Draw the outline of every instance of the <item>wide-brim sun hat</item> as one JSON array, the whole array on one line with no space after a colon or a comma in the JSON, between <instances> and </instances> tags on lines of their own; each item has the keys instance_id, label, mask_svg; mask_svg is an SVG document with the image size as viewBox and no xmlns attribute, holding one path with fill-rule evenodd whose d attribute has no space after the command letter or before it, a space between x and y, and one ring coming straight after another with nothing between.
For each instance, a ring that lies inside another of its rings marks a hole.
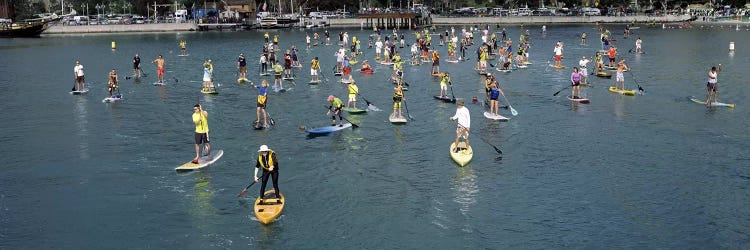
<instances>
[{"instance_id":1,"label":"wide-brim sun hat","mask_svg":"<svg viewBox=\"0 0 750 250\"><path fill-rule=\"evenodd\" d=\"M270 151L270 150L267 145L261 145L258 151L259 152Z\"/></svg>"}]
</instances>

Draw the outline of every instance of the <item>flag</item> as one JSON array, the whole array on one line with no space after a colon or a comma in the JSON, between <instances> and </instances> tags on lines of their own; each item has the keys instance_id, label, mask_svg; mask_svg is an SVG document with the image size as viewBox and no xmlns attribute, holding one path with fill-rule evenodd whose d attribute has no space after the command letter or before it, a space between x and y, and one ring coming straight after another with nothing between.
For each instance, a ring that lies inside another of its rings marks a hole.
<instances>
[{"instance_id":1,"label":"flag","mask_svg":"<svg viewBox=\"0 0 750 250\"><path fill-rule=\"evenodd\" d=\"M262 5L262 10L265 11L266 11L267 7L267 2L264 2L263 7Z\"/></svg>"}]
</instances>

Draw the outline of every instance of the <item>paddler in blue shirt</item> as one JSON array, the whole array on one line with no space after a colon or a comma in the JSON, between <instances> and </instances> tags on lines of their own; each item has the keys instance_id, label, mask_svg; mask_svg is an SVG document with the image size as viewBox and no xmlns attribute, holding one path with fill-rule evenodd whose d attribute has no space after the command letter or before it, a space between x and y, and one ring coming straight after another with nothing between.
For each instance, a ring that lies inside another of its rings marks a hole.
<instances>
[{"instance_id":1,"label":"paddler in blue shirt","mask_svg":"<svg viewBox=\"0 0 750 250\"><path fill-rule=\"evenodd\" d=\"M260 180L262 181L260 190L259 201L260 204L264 204L264 196L265 190L269 175L271 176L275 193L277 199L276 203L281 205L280 195L280 191L278 185L278 178L279 174L278 170L279 162L275 153L273 150L269 149L267 145L261 145L258 151L259 153L257 158L256 167L254 173L254 181L256 182ZM258 178L257 174L259 169L263 170L261 178Z\"/></svg>"},{"instance_id":2,"label":"paddler in blue shirt","mask_svg":"<svg viewBox=\"0 0 750 250\"><path fill-rule=\"evenodd\" d=\"M340 117L339 118L339 127L343 127L344 120L342 112L342 110L344 107L342 100L333 96L334 95L329 95L327 99L327 100L330 104L329 108L328 106L328 112L325 114L328 115L333 111L332 120L332 126L336 126L336 116Z\"/></svg>"},{"instance_id":3,"label":"paddler in blue shirt","mask_svg":"<svg viewBox=\"0 0 750 250\"><path fill-rule=\"evenodd\" d=\"M257 87L259 91L258 93L256 107L256 119L254 123L256 127L260 127L260 114L262 110L263 116L263 126L266 127L268 126L266 108L268 92L268 84L266 80L262 80L261 85Z\"/></svg>"}]
</instances>

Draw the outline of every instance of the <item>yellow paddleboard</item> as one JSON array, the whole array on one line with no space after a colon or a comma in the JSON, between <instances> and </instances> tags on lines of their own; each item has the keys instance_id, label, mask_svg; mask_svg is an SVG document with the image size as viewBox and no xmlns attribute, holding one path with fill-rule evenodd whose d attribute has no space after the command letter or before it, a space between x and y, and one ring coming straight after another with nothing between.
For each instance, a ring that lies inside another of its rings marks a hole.
<instances>
[{"instance_id":1,"label":"yellow paddleboard","mask_svg":"<svg viewBox=\"0 0 750 250\"><path fill-rule=\"evenodd\" d=\"M284 207L285 201L283 194L279 193L280 198L275 197L275 189L265 191L264 195L264 204L260 204L260 197L256 198L254 205L254 211L255 215L259 222L263 224L268 224L280 216L282 212ZM277 203L277 201L281 201L281 203Z\"/></svg>"},{"instance_id":2,"label":"yellow paddleboard","mask_svg":"<svg viewBox=\"0 0 750 250\"><path fill-rule=\"evenodd\" d=\"M457 152L454 151L456 147L455 143L451 143L450 149L450 153L451 157L458 165L463 167L464 166L468 164L472 159L473 155L473 151L471 147L469 145L468 149L465 142L461 141L458 145L460 148L464 148L464 149Z\"/></svg>"},{"instance_id":3,"label":"yellow paddleboard","mask_svg":"<svg viewBox=\"0 0 750 250\"><path fill-rule=\"evenodd\" d=\"M212 154L210 159L208 156L203 156L199 158L199 162L197 164L190 162L183 164L175 169L175 170L180 171L188 171L202 168L207 166L215 162L223 156L223 150L216 150L218 151L213 151L211 152Z\"/></svg>"},{"instance_id":4,"label":"yellow paddleboard","mask_svg":"<svg viewBox=\"0 0 750 250\"><path fill-rule=\"evenodd\" d=\"M621 90L617 89L614 87L609 87L609 91L611 92L618 93L625 95L634 96L635 94L635 90Z\"/></svg>"}]
</instances>

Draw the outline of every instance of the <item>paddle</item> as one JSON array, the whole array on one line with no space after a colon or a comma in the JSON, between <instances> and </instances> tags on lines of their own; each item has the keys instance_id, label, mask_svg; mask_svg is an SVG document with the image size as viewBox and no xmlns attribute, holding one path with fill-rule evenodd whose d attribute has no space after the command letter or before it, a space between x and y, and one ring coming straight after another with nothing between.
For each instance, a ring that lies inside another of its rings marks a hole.
<instances>
[{"instance_id":1,"label":"paddle","mask_svg":"<svg viewBox=\"0 0 750 250\"><path fill-rule=\"evenodd\" d=\"M468 132L476 137L478 137L484 142L491 146L497 153L502 155L503 154L501 149L500 149L494 145L488 142L487 140L480 136L474 133L470 130ZM457 126L461 126L460 124Z\"/></svg>"},{"instance_id":2,"label":"paddle","mask_svg":"<svg viewBox=\"0 0 750 250\"><path fill-rule=\"evenodd\" d=\"M74 84L71 91L76 91L77 81L77 79L74 79Z\"/></svg>"},{"instance_id":3,"label":"paddle","mask_svg":"<svg viewBox=\"0 0 750 250\"><path fill-rule=\"evenodd\" d=\"M554 96L558 95L561 91L566 89L571 86L569 85L567 86L562 89L561 89L552 95Z\"/></svg>"},{"instance_id":4,"label":"paddle","mask_svg":"<svg viewBox=\"0 0 750 250\"><path fill-rule=\"evenodd\" d=\"M239 193L237 197L242 197L246 194L248 189L253 185L259 181L254 181L245 188ZM268 174L264 175L262 175L262 177L258 179L261 180Z\"/></svg>"},{"instance_id":5,"label":"paddle","mask_svg":"<svg viewBox=\"0 0 750 250\"><path fill-rule=\"evenodd\" d=\"M452 101L453 99L454 103L456 99L452 88L452 83L453 82L449 81L448 84L450 88L452 97Z\"/></svg>"},{"instance_id":6,"label":"paddle","mask_svg":"<svg viewBox=\"0 0 750 250\"><path fill-rule=\"evenodd\" d=\"M411 116L409 112L408 107L405 100L406 99L404 95L404 97L402 101L404 105L404 107L407 113L408 118L411 120L415 120L413 116Z\"/></svg>"},{"instance_id":7,"label":"paddle","mask_svg":"<svg viewBox=\"0 0 750 250\"><path fill-rule=\"evenodd\" d=\"M142 67L141 69L139 65L139 68L138 68L140 72L143 77L148 77L148 76L142 69Z\"/></svg>"},{"instance_id":8,"label":"paddle","mask_svg":"<svg viewBox=\"0 0 750 250\"><path fill-rule=\"evenodd\" d=\"M639 92L640 92L642 95L644 91L645 93L645 91L638 83L633 73L631 72L633 71L628 70L628 71L631 75L631 76L638 87Z\"/></svg>"},{"instance_id":9,"label":"paddle","mask_svg":"<svg viewBox=\"0 0 750 250\"><path fill-rule=\"evenodd\" d=\"M505 96L503 92L500 92L504 98L506 102L507 103L512 115L515 116L519 115L518 114L518 113L512 106L509 102L507 98Z\"/></svg>"}]
</instances>

